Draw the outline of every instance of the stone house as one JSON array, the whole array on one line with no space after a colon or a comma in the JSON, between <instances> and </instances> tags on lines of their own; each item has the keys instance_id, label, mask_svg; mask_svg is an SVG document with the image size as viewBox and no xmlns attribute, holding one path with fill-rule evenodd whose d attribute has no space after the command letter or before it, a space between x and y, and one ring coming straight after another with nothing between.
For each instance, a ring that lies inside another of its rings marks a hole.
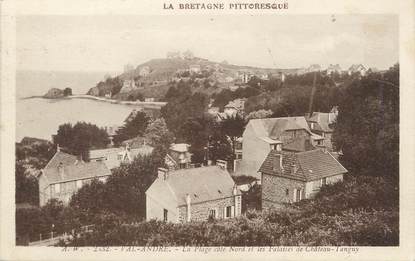
<instances>
[{"instance_id":1,"label":"stone house","mask_svg":"<svg viewBox=\"0 0 415 261\"><path fill-rule=\"evenodd\" d=\"M182 169L174 171L168 171L167 169L159 168L158 177L149 188L146 192L146 220L154 219L177 223L195 221L204 221L210 218L224 219L235 217L241 215L242 198L241 193L237 188L235 183L226 169L226 163L220 160L218 166L211 166L196 168Z\"/></svg>"},{"instance_id":2,"label":"stone house","mask_svg":"<svg viewBox=\"0 0 415 261\"><path fill-rule=\"evenodd\" d=\"M285 203L290 203L297 202L303 199L312 198L320 189L323 185L335 183L343 180L343 176L347 171L335 158L328 150L318 149L302 152L295 153L282 151L283 150L271 150L259 169L261 174L262 194L262 206L264 210L283 207Z\"/></svg>"},{"instance_id":3,"label":"stone house","mask_svg":"<svg viewBox=\"0 0 415 261\"><path fill-rule=\"evenodd\" d=\"M68 203L72 195L78 191L84 184L88 184L94 179L98 179L105 182L108 176L112 173L103 162L83 162L82 160L78 160L76 156L63 152L58 149L58 150L38 176L39 188L39 202L40 206L44 206L49 200L54 198L60 200L65 204Z\"/></svg>"},{"instance_id":4,"label":"stone house","mask_svg":"<svg viewBox=\"0 0 415 261\"><path fill-rule=\"evenodd\" d=\"M274 149L286 147L290 144L294 146L293 141L306 143L306 139L313 146L321 146L323 138L316 134L312 133L306 121L305 117L284 117L282 118L251 119L248 123L244 131L242 138L242 159L235 171L235 175L242 175L253 176L260 180L259 168L270 151ZM309 149L304 144L304 150ZM302 147L301 144L297 147Z\"/></svg>"}]
</instances>

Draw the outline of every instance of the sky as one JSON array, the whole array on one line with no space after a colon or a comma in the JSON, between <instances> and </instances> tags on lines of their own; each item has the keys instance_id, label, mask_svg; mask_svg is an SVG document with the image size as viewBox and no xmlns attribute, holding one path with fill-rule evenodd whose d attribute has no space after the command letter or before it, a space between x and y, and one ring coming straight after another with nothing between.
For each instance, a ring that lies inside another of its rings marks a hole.
<instances>
[{"instance_id":1,"label":"sky","mask_svg":"<svg viewBox=\"0 0 415 261\"><path fill-rule=\"evenodd\" d=\"M218 62L225 60L232 64L274 68L293 68L306 67L312 64L319 64L324 67L330 64L339 64L344 69L355 63L362 63L367 66L382 69L388 68L398 61L399 55L398 17L393 15L236 15L216 15L133 16L117 15L79 16L55 16L39 15L37 16L18 16L16 21L17 59L17 70L68 71L97 71L120 72L126 64L138 65L154 58L163 58L168 51L182 51L191 50L195 56Z\"/></svg>"}]
</instances>

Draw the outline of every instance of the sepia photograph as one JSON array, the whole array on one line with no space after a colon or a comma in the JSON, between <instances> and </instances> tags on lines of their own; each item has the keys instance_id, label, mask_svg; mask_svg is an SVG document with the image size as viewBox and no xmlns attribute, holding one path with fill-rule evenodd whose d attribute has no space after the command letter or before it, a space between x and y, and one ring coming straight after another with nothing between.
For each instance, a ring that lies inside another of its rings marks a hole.
<instances>
[{"instance_id":1,"label":"sepia photograph","mask_svg":"<svg viewBox=\"0 0 415 261\"><path fill-rule=\"evenodd\" d=\"M400 113L399 16L394 14L361 14L226 15L20 15L16 17L16 64L15 195L15 245L29 247L184 247L304 246L311 250L329 251L336 247L400 246Z\"/></svg>"}]
</instances>

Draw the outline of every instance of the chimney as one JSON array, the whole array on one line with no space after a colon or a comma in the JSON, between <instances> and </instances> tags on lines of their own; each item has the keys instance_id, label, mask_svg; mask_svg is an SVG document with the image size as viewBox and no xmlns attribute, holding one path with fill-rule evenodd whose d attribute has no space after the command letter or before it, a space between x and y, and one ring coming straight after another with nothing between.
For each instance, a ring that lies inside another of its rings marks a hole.
<instances>
[{"instance_id":1,"label":"chimney","mask_svg":"<svg viewBox=\"0 0 415 261\"><path fill-rule=\"evenodd\" d=\"M64 179L64 167L62 162L61 161L58 165L58 171L59 175L62 180Z\"/></svg>"},{"instance_id":2,"label":"chimney","mask_svg":"<svg viewBox=\"0 0 415 261\"><path fill-rule=\"evenodd\" d=\"M190 222L191 220L191 198L189 194L186 194L186 198L187 212L187 219L186 217L187 222Z\"/></svg>"},{"instance_id":3,"label":"chimney","mask_svg":"<svg viewBox=\"0 0 415 261\"><path fill-rule=\"evenodd\" d=\"M168 176L168 169L163 168L159 167L158 170L158 178L163 180L167 180Z\"/></svg>"},{"instance_id":4,"label":"chimney","mask_svg":"<svg viewBox=\"0 0 415 261\"><path fill-rule=\"evenodd\" d=\"M292 174L295 174L297 172L298 168L296 164L292 164L291 167Z\"/></svg>"},{"instance_id":5,"label":"chimney","mask_svg":"<svg viewBox=\"0 0 415 261\"><path fill-rule=\"evenodd\" d=\"M233 188L233 192L232 190L233 196L236 196L238 191L237 189L237 185L235 184Z\"/></svg>"},{"instance_id":6,"label":"chimney","mask_svg":"<svg viewBox=\"0 0 415 261\"><path fill-rule=\"evenodd\" d=\"M316 145L316 147L320 149L325 153L327 153L327 147L324 145Z\"/></svg>"},{"instance_id":7,"label":"chimney","mask_svg":"<svg viewBox=\"0 0 415 261\"><path fill-rule=\"evenodd\" d=\"M222 169L227 170L227 162L224 160L217 160L217 162L216 162L218 167Z\"/></svg>"}]
</instances>

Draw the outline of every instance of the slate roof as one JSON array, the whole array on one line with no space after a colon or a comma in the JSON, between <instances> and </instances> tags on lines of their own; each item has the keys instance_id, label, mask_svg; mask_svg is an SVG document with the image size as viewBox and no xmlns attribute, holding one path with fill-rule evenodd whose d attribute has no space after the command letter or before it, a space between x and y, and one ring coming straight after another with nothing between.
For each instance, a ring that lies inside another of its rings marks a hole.
<instances>
[{"instance_id":1,"label":"slate roof","mask_svg":"<svg viewBox=\"0 0 415 261\"><path fill-rule=\"evenodd\" d=\"M55 154L45 167L44 169L55 168L61 163L64 165L62 166L70 165L74 164L77 160L77 157L73 155L66 153L62 151L57 151Z\"/></svg>"},{"instance_id":2,"label":"slate roof","mask_svg":"<svg viewBox=\"0 0 415 261\"><path fill-rule=\"evenodd\" d=\"M45 169L44 168L43 173L46 177L49 184L65 182L66 181L77 180L96 177L106 176L111 175L110 171L103 162L87 162L89 163L81 162L77 162L79 163L64 166L63 164L62 169L64 171L60 171L58 167Z\"/></svg>"},{"instance_id":3,"label":"slate roof","mask_svg":"<svg viewBox=\"0 0 415 261\"><path fill-rule=\"evenodd\" d=\"M255 119L251 119L248 124L251 124L258 137L268 137L272 139L278 139L283 132L287 130L295 130L304 129L311 134L308 124L304 116L297 117L287 117L275 118Z\"/></svg>"},{"instance_id":4,"label":"slate roof","mask_svg":"<svg viewBox=\"0 0 415 261\"><path fill-rule=\"evenodd\" d=\"M120 166L121 162L132 160L139 155L145 156L151 154L153 150L153 147L146 145L141 145L141 146L129 149L129 152L125 147L111 148L103 149L89 150L89 157L91 160L104 159L104 163L111 169L115 168ZM121 160L118 159L118 155L123 155Z\"/></svg>"},{"instance_id":5,"label":"slate roof","mask_svg":"<svg viewBox=\"0 0 415 261\"><path fill-rule=\"evenodd\" d=\"M313 129L311 130L314 130L326 132L333 132L333 130L330 126L335 120L337 117L335 113L327 113L317 112L313 112L311 116L308 119L309 122L313 122L318 124L315 124Z\"/></svg>"},{"instance_id":6,"label":"slate roof","mask_svg":"<svg viewBox=\"0 0 415 261\"><path fill-rule=\"evenodd\" d=\"M229 173L225 170L217 166L210 166L206 167L194 168L175 170L177 171L170 171L166 180L159 179L158 177L145 193L155 198L165 197L168 195L173 194L179 206L186 204L186 197L188 193L191 198L191 204L199 203L233 196L233 189L235 184Z\"/></svg>"},{"instance_id":7,"label":"slate roof","mask_svg":"<svg viewBox=\"0 0 415 261\"><path fill-rule=\"evenodd\" d=\"M309 151L296 153L278 152L274 150L270 151L270 152L261 166L259 172L282 177L292 179L303 181L308 181L315 180L335 175L347 173L347 171L329 152L325 152L319 149ZM282 154L282 170L280 167L280 158ZM294 164L296 168L293 167Z\"/></svg>"},{"instance_id":8,"label":"slate roof","mask_svg":"<svg viewBox=\"0 0 415 261\"><path fill-rule=\"evenodd\" d=\"M283 150L291 151L296 152L300 152L313 150L317 149L311 143L310 139L304 137L301 137L297 138L288 143L284 144L283 145Z\"/></svg>"}]
</instances>

